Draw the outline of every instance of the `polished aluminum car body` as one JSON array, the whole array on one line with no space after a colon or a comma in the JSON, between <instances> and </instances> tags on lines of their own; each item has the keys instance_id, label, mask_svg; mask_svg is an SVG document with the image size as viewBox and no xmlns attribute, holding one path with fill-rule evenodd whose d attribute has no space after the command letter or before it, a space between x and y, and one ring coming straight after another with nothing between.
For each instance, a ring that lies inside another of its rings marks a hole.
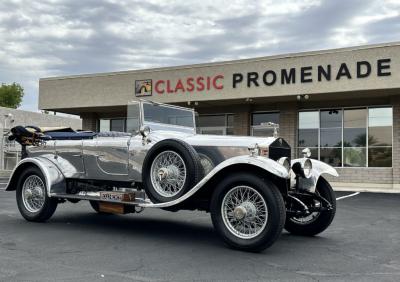
<instances>
[{"instance_id":1,"label":"polished aluminum car body","mask_svg":"<svg viewBox=\"0 0 400 282\"><path fill-rule=\"evenodd\" d=\"M325 173L337 176L335 169L319 161L306 158L291 160L292 164L297 162L304 163L305 159L312 162L312 172L304 178L296 178L292 170L283 164L283 159L290 159L291 152L290 147L282 138L274 137L222 136L196 134L195 119L195 112L190 109L144 101L128 104L128 121L127 127L131 129L129 133L117 133L113 132L94 134L92 138L79 140L48 140L37 146L30 146L26 148L27 157L18 164L13 173L7 190L14 190L18 176L26 165L32 164L40 168L45 177L48 196L54 197L83 199L86 195L78 194L70 195L67 190L67 181L72 179L78 181L83 180L106 181L117 186L133 187L137 184L142 182L142 168L145 157L150 148L162 140L171 139L179 139L191 145L198 152L205 173L204 178L200 181L187 193L180 198L167 203L160 203L156 204L149 201L143 201L139 205L149 207L166 207L175 205L190 197L199 190L216 174L234 165L242 164L251 168L259 168L280 179L285 180L290 183L287 188L296 187L313 192L320 175ZM175 122L170 121L175 118Z\"/></svg>"},{"instance_id":2,"label":"polished aluminum car body","mask_svg":"<svg viewBox=\"0 0 400 282\"><path fill-rule=\"evenodd\" d=\"M310 158L310 150L304 149L302 158L291 160L291 147L275 133L273 137L224 136L196 134L195 113L192 109L143 101L129 104L127 110L127 133L121 132L75 132L70 129L46 130L32 126L12 128L9 140L15 140L21 144L23 158L12 174L7 190L16 190L17 206L22 216L29 221L44 222L53 215L59 203L87 200L97 213L140 213L145 207L160 208L172 211L186 209L210 212L213 225L224 241L232 247L248 251L260 251L272 245L279 236L284 226L291 233L305 235L315 235L326 229L332 222L336 209L335 197L331 185L320 175L324 173L337 176L336 170L328 165Z\"/></svg>"}]
</instances>

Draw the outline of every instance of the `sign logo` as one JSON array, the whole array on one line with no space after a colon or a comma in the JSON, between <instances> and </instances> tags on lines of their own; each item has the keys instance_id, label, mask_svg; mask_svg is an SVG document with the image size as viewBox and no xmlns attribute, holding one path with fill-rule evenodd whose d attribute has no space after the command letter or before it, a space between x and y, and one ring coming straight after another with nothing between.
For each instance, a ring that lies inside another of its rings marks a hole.
<instances>
[{"instance_id":1,"label":"sign logo","mask_svg":"<svg viewBox=\"0 0 400 282\"><path fill-rule=\"evenodd\" d=\"M135 83L135 96L138 97L148 96L152 96L152 79L147 79L143 80L136 80Z\"/></svg>"}]
</instances>

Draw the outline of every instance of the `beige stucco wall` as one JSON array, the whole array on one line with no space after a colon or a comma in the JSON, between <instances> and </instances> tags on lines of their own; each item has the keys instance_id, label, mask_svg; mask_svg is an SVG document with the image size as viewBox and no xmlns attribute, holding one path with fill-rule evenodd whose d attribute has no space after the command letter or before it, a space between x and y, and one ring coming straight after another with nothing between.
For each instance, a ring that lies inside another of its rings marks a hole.
<instances>
[{"instance_id":1,"label":"beige stucco wall","mask_svg":"<svg viewBox=\"0 0 400 282\"><path fill-rule=\"evenodd\" d=\"M77 108L124 105L129 101L135 99L135 80L153 79L153 95L147 98L155 101L171 103L191 101L208 101L243 98L276 97L303 94L312 94L354 91L400 88L400 80L397 76L400 72L400 43L388 44L294 54L228 62L170 68L75 76L70 77L46 78L40 80L39 109L63 109L68 112L72 108ZM155 80L169 80L173 86L180 79L186 79L187 77L214 76L219 74L224 74L222 90L199 91L159 94L155 93ZM259 87L247 88L245 80L236 88L232 88L232 77L234 73L242 73L245 77L247 72L259 72ZM367 61L371 63L372 69L371 76L364 78L356 78L356 61ZM296 68L296 84L282 84L280 82L280 71L284 68ZM391 59L390 66L391 76L377 76L377 59ZM324 66L331 65L332 71L332 81L317 81L317 69L319 65ZM267 70L274 70L278 76L277 82L272 86L265 86L262 81L262 75ZM311 65L313 83L300 83L300 69ZM353 78L349 79L344 77L337 81L335 77L341 63L346 63Z\"/></svg>"},{"instance_id":2,"label":"beige stucco wall","mask_svg":"<svg viewBox=\"0 0 400 282\"><path fill-rule=\"evenodd\" d=\"M82 120L78 118L74 118L59 116L51 114L44 114L40 113L8 108L0 107L0 127L2 128L5 126L6 129L18 125L27 126L25 125L30 125L42 127L56 127L63 126L70 127L74 129L82 129ZM6 118L5 116L11 114L12 116Z\"/></svg>"}]
</instances>

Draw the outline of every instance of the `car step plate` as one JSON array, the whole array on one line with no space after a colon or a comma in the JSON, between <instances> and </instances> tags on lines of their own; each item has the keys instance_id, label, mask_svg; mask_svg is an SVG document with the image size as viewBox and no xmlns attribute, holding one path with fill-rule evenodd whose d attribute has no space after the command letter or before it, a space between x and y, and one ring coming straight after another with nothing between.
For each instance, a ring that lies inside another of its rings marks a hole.
<instances>
[{"instance_id":1,"label":"car step plate","mask_svg":"<svg viewBox=\"0 0 400 282\"><path fill-rule=\"evenodd\" d=\"M114 203L103 202L99 202L99 211L105 213L119 214L123 214L127 213L126 209L124 204Z\"/></svg>"}]
</instances>

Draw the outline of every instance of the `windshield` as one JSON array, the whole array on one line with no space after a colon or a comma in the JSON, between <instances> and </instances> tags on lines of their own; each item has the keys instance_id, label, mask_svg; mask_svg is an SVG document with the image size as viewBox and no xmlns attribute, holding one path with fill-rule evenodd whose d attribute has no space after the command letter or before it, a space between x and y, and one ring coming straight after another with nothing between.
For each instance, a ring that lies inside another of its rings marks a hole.
<instances>
[{"instance_id":1,"label":"windshield","mask_svg":"<svg viewBox=\"0 0 400 282\"><path fill-rule=\"evenodd\" d=\"M159 123L168 125L188 127L193 128L195 127L194 118L194 112L191 110L178 107L173 107L161 104L157 104L143 103L144 121L145 124L149 122L152 123Z\"/></svg>"}]
</instances>

